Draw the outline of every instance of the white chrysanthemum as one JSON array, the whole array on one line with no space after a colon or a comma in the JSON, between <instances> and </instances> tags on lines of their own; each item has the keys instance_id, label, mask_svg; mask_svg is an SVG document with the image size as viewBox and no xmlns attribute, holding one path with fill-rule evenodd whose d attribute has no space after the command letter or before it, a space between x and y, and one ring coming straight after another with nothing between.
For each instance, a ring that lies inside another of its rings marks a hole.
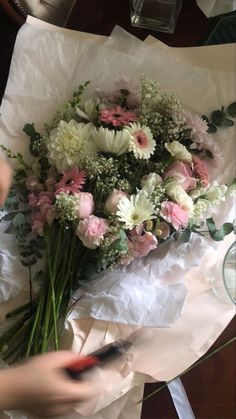
<instances>
[{"instance_id":1,"label":"white chrysanthemum","mask_svg":"<svg viewBox=\"0 0 236 419\"><path fill-rule=\"evenodd\" d=\"M140 224L151 219L155 218L154 213L155 209L153 204L148 198L145 193L140 192L136 195L131 195L130 198L125 197L121 198L117 206L118 210L116 214L121 222L125 223L125 228L131 229Z\"/></svg>"},{"instance_id":2,"label":"white chrysanthemum","mask_svg":"<svg viewBox=\"0 0 236 419\"><path fill-rule=\"evenodd\" d=\"M192 157L191 153L189 153L185 146L178 141L175 140L169 143L165 143L165 147L173 157L177 160L183 161L186 162L190 162L192 161Z\"/></svg>"},{"instance_id":3,"label":"white chrysanthemum","mask_svg":"<svg viewBox=\"0 0 236 419\"><path fill-rule=\"evenodd\" d=\"M78 123L74 120L69 121L68 123L62 120L57 127L51 131L47 146L49 153L49 157L53 162L56 166L59 171L63 171L76 164L87 156L94 156L96 153L96 148L91 138L91 130L92 124L88 123Z\"/></svg>"},{"instance_id":4,"label":"white chrysanthemum","mask_svg":"<svg viewBox=\"0 0 236 419\"><path fill-rule=\"evenodd\" d=\"M138 123L132 123L123 130L128 134L130 140L129 145L129 151L133 152L136 159L149 159L152 154L154 153L156 144L155 140L153 139L153 135L149 127L142 125Z\"/></svg>"},{"instance_id":5,"label":"white chrysanthemum","mask_svg":"<svg viewBox=\"0 0 236 419\"><path fill-rule=\"evenodd\" d=\"M113 153L119 156L127 152L129 144L129 137L125 131L123 130L119 131L111 130L107 128L106 128L101 127L97 129L95 127L92 132L92 136L96 144L101 151L106 152Z\"/></svg>"}]
</instances>

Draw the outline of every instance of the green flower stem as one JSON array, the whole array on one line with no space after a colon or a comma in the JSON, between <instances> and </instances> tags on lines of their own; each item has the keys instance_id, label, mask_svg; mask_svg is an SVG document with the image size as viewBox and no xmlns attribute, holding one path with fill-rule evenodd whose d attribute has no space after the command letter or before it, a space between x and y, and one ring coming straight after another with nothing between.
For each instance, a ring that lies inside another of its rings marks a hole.
<instances>
[{"instance_id":1,"label":"green flower stem","mask_svg":"<svg viewBox=\"0 0 236 419\"><path fill-rule=\"evenodd\" d=\"M38 301L38 303L36 313L35 315L33 324L29 338L26 351L26 358L28 358L29 357L31 353L31 349L35 333L37 329L38 327L39 329L39 316L42 309L42 306L44 302L44 293L42 293Z\"/></svg>"},{"instance_id":2,"label":"green flower stem","mask_svg":"<svg viewBox=\"0 0 236 419\"><path fill-rule=\"evenodd\" d=\"M214 355L234 342L235 342L236 338L236 337L234 337L221 346L215 350L211 352L206 356L202 358L194 364L188 368L179 375L168 381L163 385L159 388L144 398L138 401L137 404L143 403L145 401L161 391L163 389L168 386L168 384L175 380L176 379L181 377L191 370L197 366L201 364Z\"/></svg>"},{"instance_id":3,"label":"green flower stem","mask_svg":"<svg viewBox=\"0 0 236 419\"><path fill-rule=\"evenodd\" d=\"M50 282L50 286L48 290L46 303L45 310L45 319L43 327L43 336L41 348L42 352L46 352L50 338L51 334L50 329L54 332L54 339L55 349L58 350L59 346L57 328L58 315L56 305L57 299L55 293L55 287L58 281L58 274L59 270L58 263L59 257L61 253L60 250L63 250L62 242L61 240L63 231L63 227L60 225L58 234L56 234L52 244L50 238L49 231L46 231L46 237L47 253L49 276ZM50 320L51 310L53 315L53 325L51 329ZM52 258L54 247L56 241L56 249L54 254L54 258Z\"/></svg>"},{"instance_id":4,"label":"green flower stem","mask_svg":"<svg viewBox=\"0 0 236 419\"><path fill-rule=\"evenodd\" d=\"M33 347L32 354L36 354L40 353L40 343L42 336L42 316L44 304L45 293L44 292L43 297L38 304L40 305L38 317L38 326L35 331L33 342Z\"/></svg>"},{"instance_id":5,"label":"green flower stem","mask_svg":"<svg viewBox=\"0 0 236 419\"><path fill-rule=\"evenodd\" d=\"M75 254L75 244L76 236L73 231L73 235L70 241L69 240L70 245L69 250L65 258L64 259L64 264L63 264L61 280L58 284L59 285L57 293L57 314L59 317L60 313L60 310L61 304L66 286L68 284L68 280L71 275L73 275L73 268L72 270L73 261Z\"/></svg>"},{"instance_id":6,"label":"green flower stem","mask_svg":"<svg viewBox=\"0 0 236 419\"><path fill-rule=\"evenodd\" d=\"M58 244L58 240L57 243L54 264L52 263L51 254L51 250L49 242L49 240L46 240L47 244L47 252L48 260L49 274L51 289L51 299L52 305L53 319L54 337L55 349L58 350L58 345L57 324L57 316L56 312L55 293L54 285L55 279L55 268L58 255L58 251L59 247Z\"/></svg>"}]
</instances>

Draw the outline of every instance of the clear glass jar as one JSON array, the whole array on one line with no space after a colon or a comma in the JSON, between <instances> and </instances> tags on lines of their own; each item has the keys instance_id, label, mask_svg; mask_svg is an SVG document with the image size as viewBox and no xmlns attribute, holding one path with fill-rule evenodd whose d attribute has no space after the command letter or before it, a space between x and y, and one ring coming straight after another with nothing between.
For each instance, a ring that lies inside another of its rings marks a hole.
<instances>
[{"instance_id":1,"label":"clear glass jar","mask_svg":"<svg viewBox=\"0 0 236 419\"><path fill-rule=\"evenodd\" d=\"M236 304L236 242L234 242L229 248L225 255L222 267L222 271L223 281L227 294L234 304Z\"/></svg>"},{"instance_id":2,"label":"clear glass jar","mask_svg":"<svg viewBox=\"0 0 236 419\"><path fill-rule=\"evenodd\" d=\"M182 5L182 0L130 0L131 18L131 25L137 27L141 27L168 33L174 33L174 32L179 15Z\"/></svg>"},{"instance_id":3,"label":"clear glass jar","mask_svg":"<svg viewBox=\"0 0 236 419\"><path fill-rule=\"evenodd\" d=\"M218 260L213 262L213 264L209 266L207 274L210 280L212 288L216 296L221 300L227 303L232 303L236 304L236 242L233 242L228 249L226 253L218 256Z\"/></svg>"}]
</instances>

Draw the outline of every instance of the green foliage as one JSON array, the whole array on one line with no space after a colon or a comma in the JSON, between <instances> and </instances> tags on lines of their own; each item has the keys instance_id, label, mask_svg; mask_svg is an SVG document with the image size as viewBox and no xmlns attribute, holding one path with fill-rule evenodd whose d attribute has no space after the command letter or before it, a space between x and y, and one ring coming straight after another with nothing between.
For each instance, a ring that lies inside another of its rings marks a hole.
<instances>
[{"instance_id":1,"label":"green foliage","mask_svg":"<svg viewBox=\"0 0 236 419\"><path fill-rule=\"evenodd\" d=\"M234 231L236 234L236 227L234 224L227 222L223 224L220 228L221 229L217 229L214 221L212 218L208 218L206 221L207 226L209 231L209 233L212 239L216 241L220 241L224 239L224 237Z\"/></svg>"},{"instance_id":2,"label":"green foliage","mask_svg":"<svg viewBox=\"0 0 236 419\"><path fill-rule=\"evenodd\" d=\"M229 115L235 118L236 116L236 102L231 103L227 108L227 111Z\"/></svg>"},{"instance_id":3,"label":"green foliage","mask_svg":"<svg viewBox=\"0 0 236 419\"><path fill-rule=\"evenodd\" d=\"M122 230L119 231L119 236L110 246L110 248L116 250L118 252L124 252L128 251L128 248L127 237L124 231Z\"/></svg>"},{"instance_id":4,"label":"green foliage","mask_svg":"<svg viewBox=\"0 0 236 419\"><path fill-rule=\"evenodd\" d=\"M35 130L34 123L28 124L30 123L24 125L23 131L30 137L30 141L29 148L31 153L34 157L38 157L46 153L46 148L43 140L40 134Z\"/></svg>"},{"instance_id":5,"label":"green foliage","mask_svg":"<svg viewBox=\"0 0 236 419\"><path fill-rule=\"evenodd\" d=\"M80 103L81 97L84 91L88 85L89 85L90 81L86 81L86 82L80 85L77 90L73 94L73 100L69 103L71 103L72 107L77 107Z\"/></svg>"},{"instance_id":6,"label":"green foliage","mask_svg":"<svg viewBox=\"0 0 236 419\"><path fill-rule=\"evenodd\" d=\"M205 114L201 117L207 122L208 126L208 133L214 133L217 131L217 127L221 127L223 128L230 127L234 126L234 121L231 119L236 117L236 102L232 102L226 109L223 107L220 109L216 110L212 112L210 118L208 118Z\"/></svg>"}]
</instances>

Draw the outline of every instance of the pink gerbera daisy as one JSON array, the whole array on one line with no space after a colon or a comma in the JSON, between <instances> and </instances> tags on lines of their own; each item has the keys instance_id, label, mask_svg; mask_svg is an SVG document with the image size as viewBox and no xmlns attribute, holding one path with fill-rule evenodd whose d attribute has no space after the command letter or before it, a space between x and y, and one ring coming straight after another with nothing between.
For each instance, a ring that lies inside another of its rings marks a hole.
<instances>
[{"instance_id":1,"label":"pink gerbera daisy","mask_svg":"<svg viewBox=\"0 0 236 419\"><path fill-rule=\"evenodd\" d=\"M56 189L55 194L56 195L62 192L67 193L75 193L82 189L82 187L85 182L85 180L86 174L84 170L80 170L77 166L63 172L63 175L60 181L55 185Z\"/></svg>"},{"instance_id":2,"label":"pink gerbera daisy","mask_svg":"<svg viewBox=\"0 0 236 419\"><path fill-rule=\"evenodd\" d=\"M152 154L154 153L156 144L151 131L149 127L142 125L138 123L133 123L124 129L124 130L128 135L130 139L129 147L129 151L133 152L135 158L140 159L149 159Z\"/></svg>"},{"instance_id":3,"label":"pink gerbera daisy","mask_svg":"<svg viewBox=\"0 0 236 419\"><path fill-rule=\"evenodd\" d=\"M107 124L111 124L115 127L126 125L137 120L138 119L137 115L133 112L122 109L119 105L115 107L103 110L100 113L100 120L105 123Z\"/></svg>"}]
</instances>

